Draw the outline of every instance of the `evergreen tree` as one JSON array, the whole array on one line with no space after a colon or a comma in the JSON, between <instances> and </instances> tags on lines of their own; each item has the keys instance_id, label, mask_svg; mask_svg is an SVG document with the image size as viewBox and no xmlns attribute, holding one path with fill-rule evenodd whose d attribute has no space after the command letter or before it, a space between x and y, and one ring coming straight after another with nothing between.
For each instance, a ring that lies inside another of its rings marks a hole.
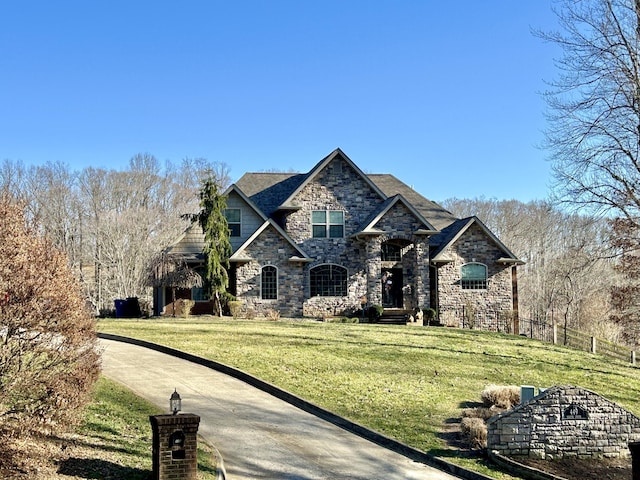
<instances>
[{"instance_id":1,"label":"evergreen tree","mask_svg":"<svg viewBox=\"0 0 640 480\"><path fill-rule=\"evenodd\" d=\"M228 278L229 259L232 249L229 238L229 228L225 217L226 199L219 191L218 186L214 178L210 176L204 180L200 193L200 212L192 217L193 221L197 220L202 229L205 236L205 245L204 249L205 261L205 281L211 297L214 301L214 306L218 315L222 315L222 309L220 295L225 293L228 286L229 276Z\"/></svg>"}]
</instances>

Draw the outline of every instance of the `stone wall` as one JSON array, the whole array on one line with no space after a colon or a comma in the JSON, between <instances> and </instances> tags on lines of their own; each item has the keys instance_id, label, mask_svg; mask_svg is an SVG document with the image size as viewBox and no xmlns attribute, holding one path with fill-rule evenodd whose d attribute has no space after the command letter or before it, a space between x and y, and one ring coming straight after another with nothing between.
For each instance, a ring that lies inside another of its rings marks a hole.
<instances>
[{"instance_id":1,"label":"stone wall","mask_svg":"<svg viewBox=\"0 0 640 480\"><path fill-rule=\"evenodd\" d=\"M250 309L260 315L271 309L277 310L282 316L300 316L302 312L302 299L304 294L305 278L305 273L304 263L291 261L290 258L299 254L294 247L278 232L273 227L269 227L243 252L245 257L253 260L238 265L236 270L237 286L236 297L242 301L245 309ZM261 295L261 268L268 265L277 267L278 291L277 300L262 300Z\"/></svg>"},{"instance_id":2,"label":"stone wall","mask_svg":"<svg viewBox=\"0 0 640 480\"><path fill-rule=\"evenodd\" d=\"M531 400L504 413L491 418L488 422L488 449L505 456L526 456L534 458L555 459L568 457L587 458L605 457L610 458L629 456L628 442L640 440L640 419L616 404L595 393L580 387L568 386L561 386L548 389Z\"/></svg>"},{"instance_id":3,"label":"stone wall","mask_svg":"<svg viewBox=\"0 0 640 480\"><path fill-rule=\"evenodd\" d=\"M462 328L462 317L464 308L470 305L478 312L483 312L474 328L480 329L491 329L495 324L495 317L510 313L513 307L512 298L511 267L496 263L505 254L487 235L480 226L473 224L453 246L447 254L454 260L438 268L439 319L444 324ZM460 270L463 265L470 262L478 262L487 266L487 290L462 290L460 283ZM492 324L482 324L486 321L492 321Z\"/></svg>"}]
</instances>

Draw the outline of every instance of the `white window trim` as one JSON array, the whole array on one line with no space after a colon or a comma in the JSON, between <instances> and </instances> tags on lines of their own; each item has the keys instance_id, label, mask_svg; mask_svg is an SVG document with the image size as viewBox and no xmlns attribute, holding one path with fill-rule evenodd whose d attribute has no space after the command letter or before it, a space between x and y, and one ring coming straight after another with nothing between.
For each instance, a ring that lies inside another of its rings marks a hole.
<instances>
[{"instance_id":1,"label":"white window trim","mask_svg":"<svg viewBox=\"0 0 640 480\"><path fill-rule=\"evenodd\" d=\"M234 225L239 225L240 234L237 236L232 236L230 235L231 238L241 238L242 236L242 223L243 213L241 208L233 207L229 207L225 208L225 212L228 210L237 210L239 213L239 220L238 222L234 222L230 223L227 219L227 223L229 226L233 224ZM226 219L226 212L225 214L225 221Z\"/></svg>"},{"instance_id":2,"label":"white window trim","mask_svg":"<svg viewBox=\"0 0 640 480\"><path fill-rule=\"evenodd\" d=\"M345 219L346 215L344 210L335 209L329 208L324 209L315 209L311 210L311 216L310 220L311 224L311 234L312 238L324 238L328 239L345 238L346 223ZM323 223L313 223L313 212L326 212L326 221ZM338 237L330 237L330 227L333 226L338 226L338 225L342 227L342 236ZM325 235L322 237L315 237L313 234L313 227L322 225L325 227ZM331 223L330 218L332 212L340 212L342 215L342 223Z\"/></svg>"}]
</instances>

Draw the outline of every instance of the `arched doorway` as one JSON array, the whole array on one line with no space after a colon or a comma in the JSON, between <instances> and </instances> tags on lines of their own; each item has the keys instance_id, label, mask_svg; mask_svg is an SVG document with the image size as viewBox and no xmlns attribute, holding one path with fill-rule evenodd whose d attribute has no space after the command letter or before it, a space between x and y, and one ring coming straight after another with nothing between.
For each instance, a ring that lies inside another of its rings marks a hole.
<instances>
[{"instance_id":1,"label":"arched doorway","mask_svg":"<svg viewBox=\"0 0 640 480\"><path fill-rule=\"evenodd\" d=\"M405 267L402 263L406 253L411 249L413 245L410 241L402 239L390 239L381 243L381 276L382 298L382 306L386 308L403 308L403 290L405 271Z\"/></svg>"}]
</instances>

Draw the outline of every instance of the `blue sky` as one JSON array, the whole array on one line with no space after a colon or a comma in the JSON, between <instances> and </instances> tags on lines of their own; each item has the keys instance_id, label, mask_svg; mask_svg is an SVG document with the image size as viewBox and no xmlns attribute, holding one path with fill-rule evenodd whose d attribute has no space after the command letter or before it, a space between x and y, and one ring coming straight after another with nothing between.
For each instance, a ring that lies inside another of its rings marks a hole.
<instances>
[{"instance_id":1,"label":"blue sky","mask_svg":"<svg viewBox=\"0 0 640 480\"><path fill-rule=\"evenodd\" d=\"M531 28L551 29L556 26L549 0L423 1L359 0L288 1L283 0L87 1L22 1L0 2L0 159L20 160L28 165L62 161L76 170L88 166L122 169L136 153L151 153L162 161L198 156L228 164L234 181L247 171L307 171L338 146L366 173L392 173L432 200L481 197L527 201L546 198L551 178L546 152L541 149L545 105L539 94L556 74L553 63L558 50L531 35Z\"/></svg>"}]
</instances>

